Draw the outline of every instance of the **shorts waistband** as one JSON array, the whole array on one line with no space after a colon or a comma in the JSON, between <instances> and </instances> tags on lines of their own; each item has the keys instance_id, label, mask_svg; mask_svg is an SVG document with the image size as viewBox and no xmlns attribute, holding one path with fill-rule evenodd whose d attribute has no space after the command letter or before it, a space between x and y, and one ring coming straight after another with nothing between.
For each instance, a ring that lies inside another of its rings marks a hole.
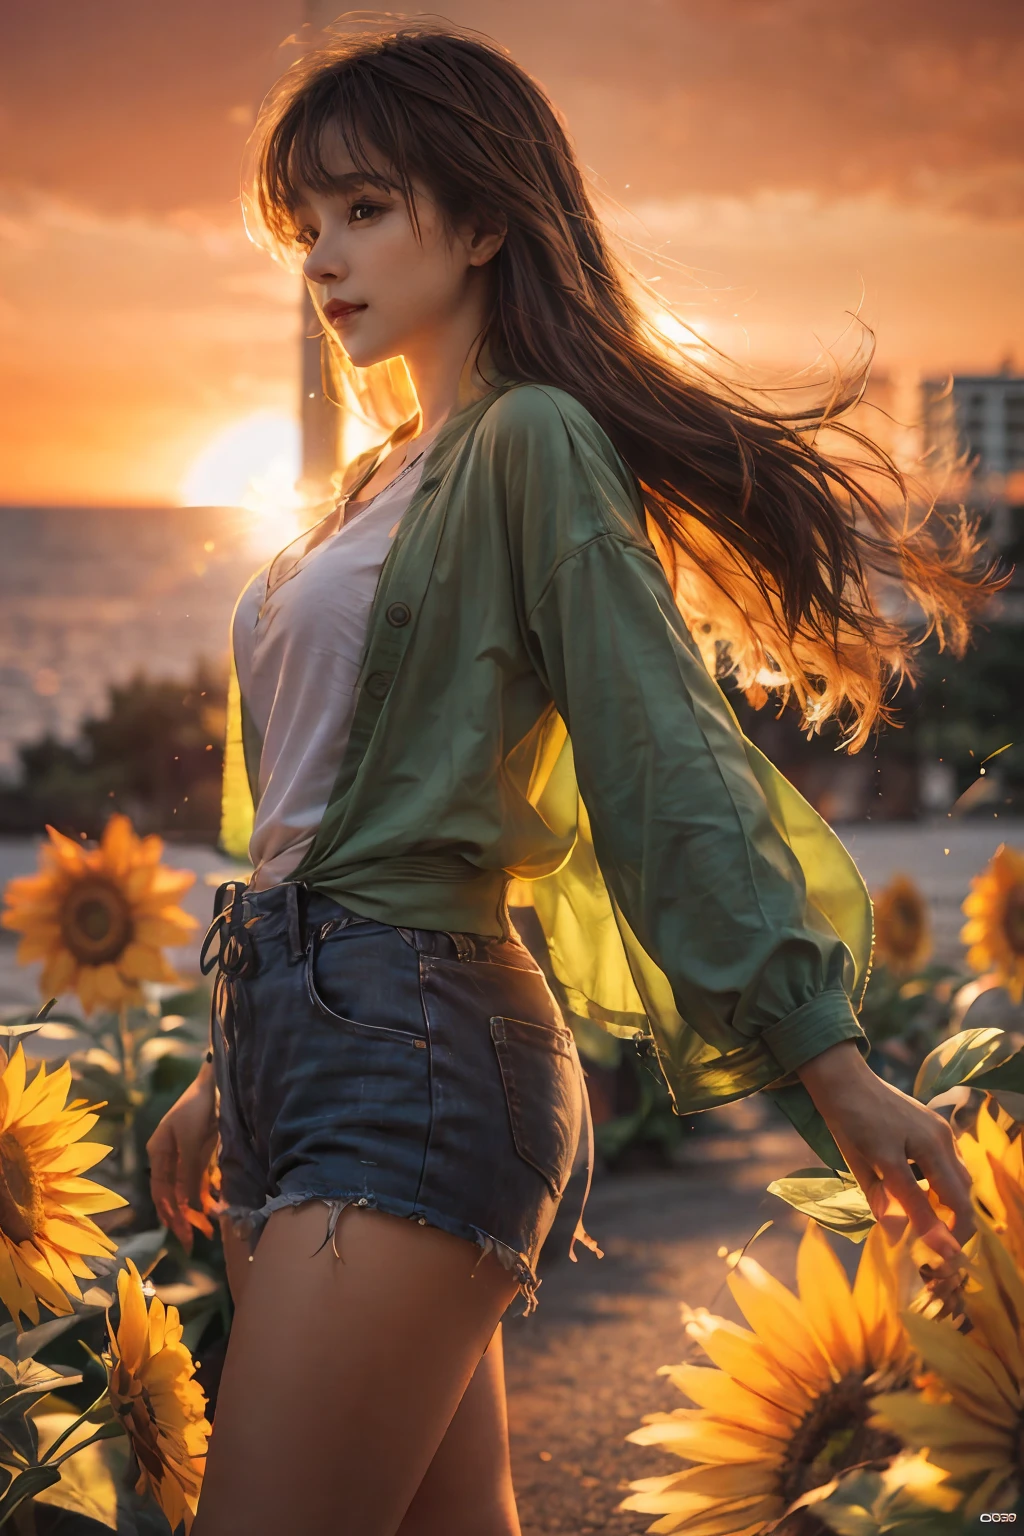
<instances>
[{"instance_id":1,"label":"shorts waistband","mask_svg":"<svg viewBox=\"0 0 1024 1536\"><path fill-rule=\"evenodd\" d=\"M206 975L217 965L228 977L254 974L259 964L253 935L258 926L261 935L286 934L290 960L300 962L317 936L323 938L327 930L370 923L393 931L419 952L456 960L499 960L525 968L535 968L536 962L519 936L507 939L486 935L392 925L358 913L333 898L298 881L284 881L261 890L252 889L240 880L224 882L215 893L213 918L200 950L200 968ZM262 927L269 918L270 928Z\"/></svg>"}]
</instances>

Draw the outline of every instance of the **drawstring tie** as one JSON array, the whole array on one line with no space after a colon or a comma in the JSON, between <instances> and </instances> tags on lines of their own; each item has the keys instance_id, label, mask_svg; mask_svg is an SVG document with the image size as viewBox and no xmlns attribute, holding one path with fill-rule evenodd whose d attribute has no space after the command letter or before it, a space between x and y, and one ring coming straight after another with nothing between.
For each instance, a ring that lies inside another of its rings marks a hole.
<instances>
[{"instance_id":1,"label":"drawstring tie","mask_svg":"<svg viewBox=\"0 0 1024 1536\"><path fill-rule=\"evenodd\" d=\"M202 975L208 975L216 965L222 974L233 977L255 974L258 968L257 955L250 928L257 918L245 921L242 894L246 888L242 881L228 881L221 885L216 892L213 919L204 938L200 952L199 965ZM219 941L217 949L211 956L210 950L215 939Z\"/></svg>"}]
</instances>

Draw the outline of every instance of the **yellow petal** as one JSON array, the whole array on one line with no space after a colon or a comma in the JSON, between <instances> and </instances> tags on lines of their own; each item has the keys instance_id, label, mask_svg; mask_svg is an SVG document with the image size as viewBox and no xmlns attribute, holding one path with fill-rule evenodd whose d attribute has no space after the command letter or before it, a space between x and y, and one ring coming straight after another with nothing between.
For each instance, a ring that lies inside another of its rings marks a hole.
<instances>
[{"instance_id":1,"label":"yellow petal","mask_svg":"<svg viewBox=\"0 0 1024 1536\"><path fill-rule=\"evenodd\" d=\"M119 1007L125 995L125 986L114 964L108 963L93 968L93 983L98 1000L112 1009Z\"/></svg>"},{"instance_id":2,"label":"yellow petal","mask_svg":"<svg viewBox=\"0 0 1024 1536\"><path fill-rule=\"evenodd\" d=\"M160 949L134 941L127 945L118 960L118 968L122 975L137 980L147 980L159 982L168 982L176 980L176 974L166 961Z\"/></svg>"},{"instance_id":3,"label":"yellow petal","mask_svg":"<svg viewBox=\"0 0 1024 1536\"><path fill-rule=\"evenodd\" d=\"M135 927L135 936L139 942L150 947L177 946L187 942L198 925L189 915L174 908L164 908L158 916L141 917Z\"/></svg>"},{"instance_id":4,"label":"yellow petal","mask_svg":"<svg viewBox=\"0 0 1024 1536\"><path fill-rule=\"evenodd\" d=\"M70 951L61 948L52 958L43 970L40 982L42 992L57 996L75 989L78 972L78 965Z\"/></svg>"},{"instance_id":5,"label":"yellow petal","mask_svg":"<svg viewBox=\"0 0 1024 1536\"><path fill-rule=\"evenodd\" d=\"M630 1433L626 1438L636 1444L658 1445L690 1460L715 1463L738 1462L780 1457L779 1442L729 1423L722 1423L700 1412L684 1417L685 1409L682 1414L655 1418Z\"/></svg>"},{"instance_id":6,"label":"yellow petal","mask_svg":"<svg viewBox=\"0 0 1024 1536\"><path fill-rule=\"evenodd\" d=\"M806 1314L800 1302L790 1291L752 1259L742 1258L728 1278L729 1289L751 1327L773 1356L801 1383L815 1389L824 1389L831 1381L828 1363L810 1331Z\"/></svg>"},{"instance_id":7,"label":"yellow petal","mask_svg":"<svg viewBox=\"0 0 1024 1536\"><path fill-rule=\"evenodd\" d=\"M797 1259L797 1278L799 1294L809 1322L823 1349L841 1376L863 1372L865 1367L864 1338L859 1316L854 1306L851 1289L841 1264L821 1229L812 1221L801 1242Z\"/></svg>"},{"instance_id":8,"label":"yellow petal","mask_svg":"<svg viewBox=\"0 0 1024 1536\"><path fill-rule=\"evenodd\" d=\"M109 819L104 830L101 842L101 853L107 869L116 876L123 878L131 869L137 841L129 817L119 814L113 814Z\"/></svg>"},{"instance_id":9,"label":"yellow petal","mask_svg":"<svg viewBox=\"0 0 1024 1536\"><path fill-rule=\"evenodd\" d=\"M800 1417L808 1411L812 1401L812 1394L778 1365L753 1333L729 1321L702 1311L692 1312L684 1311L687 1333L698 1342L713 1363L759 1396Z\"/></svg>"},{"instance_id":10,"label":"yellow petal","mask_svg":"<svg viewBox=\"0 0 1024 1536\"><path fill-rule=\"evenodd\" d=\"M39 960L50 959L61 946L61 933L57 924L41 924L25 934L19 943L16 952L16 962L20 965L26 965Z\"/></svg>"},{"instance_id":11,"label":"yellow petal","mask_svg":"<svg viewBox=\"0 0 1024 1536\"><path fill-rule=\"evenodd\" d=\"M782 1410L742 1385L725 1372L684 1363L664 1370L674 1385L701 1407L710 1410L719 1418L744 1425L781 1440L786 1440L791 1436L799 1421L797 1416Z\"/></svg>"},{"instance_id":12,"label":"yellow petal","mask_svg":"<svg viewBox=\"0 0 1024 1536\"><path fill-rule=\"evenodd\" d=\"M127 1267L118 1273L118 1293L121 1315L117 1331L117 1343L119 1357L130 1371L137 1372L148 1353L148 1320L141 1278L133 1262L128 1259Z\"/></svg>"}]
</instances>

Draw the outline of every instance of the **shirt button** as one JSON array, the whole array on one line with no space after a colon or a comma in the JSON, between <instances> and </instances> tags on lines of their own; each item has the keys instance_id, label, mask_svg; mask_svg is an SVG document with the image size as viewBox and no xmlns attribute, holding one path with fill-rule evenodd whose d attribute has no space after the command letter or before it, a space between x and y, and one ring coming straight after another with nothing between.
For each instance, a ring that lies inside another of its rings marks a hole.
<instances>
[{"instance_id":1,"label":"shirt button","mask_svg":"<svg viewBox=\"0 0 1024 1536\"><path fill-rule=\"evenodd\" d=\"M407 624L411 617L411 610L408 605L402 602L396 602L387 607L386 614L387 621L394 627L401 627Z\"/></svg>"},{"instance_id":2,"label":"shirt button","mask_svg":"<svg viewBox=\"0 0 1024 1536\"><path fill-rule=\"evenodd\" d=\"M383 700L388 692L390 685L390 679L388 675L382 672L373 672L368 678L365 686L369 696L376 700Z\"/></svg>"}]
</instances>

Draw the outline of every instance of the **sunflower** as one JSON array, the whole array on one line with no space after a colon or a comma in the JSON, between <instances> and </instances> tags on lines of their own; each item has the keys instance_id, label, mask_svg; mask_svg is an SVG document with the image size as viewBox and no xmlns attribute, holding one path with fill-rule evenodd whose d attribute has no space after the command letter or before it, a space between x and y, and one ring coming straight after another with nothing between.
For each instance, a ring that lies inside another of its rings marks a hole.
<instances>
[{"instance_id":1,"label":"sunflower","mask_svg":"<svg viewBox=\"0 0 1024 1536\"><path fill-rule=\"evenodd\" d=\"M970 966L979 972L994 971L1016 1004L1024 1000L1024 854L1003 844L999 847L982 874L971 879L971 891L962 904L962 909L968 920L961 932L961 940L968 948L967 959Z\"/></svg>"},{"instance_id":2,"label":"sunflower","mask_svg":"<svg viewBox=\"0 0 1024 1536\"><path fill-rule=\"evenodd\" d=\"M72 1076L66 1063L48 1077L44 1064L30 1083L26 1081L26 1059L20 1045L9 1062L3 1052L0 1079L0 1299L17 1324L23 1314L33 1323L39 1323L39 1300L58 1315L69 1315L73 1309L69 1297L82 1298L78 1279L91 1281L94 1277L86 1256L108 1257L117 1247L89 1217L127 1204L125 1198L81 1175L110 1151L108 1147L80 1140L96 1124L98 1116L82 1101L66 1106Z\"/></svg>"},{"instance_id":3,"label":"sunflower","mask_svg":"<svg viewBox=\"0 0 1024 1536\"><path fill-rule=\"evenodd\" d=\"M931 940L927 905L917 885L908 876L898 875L874 898L875 950L876 958L895 974L909 974L924 965L931 953Z\"/></svg>"},{"instance_id":4,"label":"sunflower","mask_svg":"<svg viewBox=\"0 0 1024 1536\"><path fill-rule=\"evenodd\" d=\"M972 1130L961 1132L957 1138L957 1152L970 1173L975 1198L979 1200L1004 1240L1013 1215L1007 1200L1007 1180L1018 1197L1017 1204L1024 1199L1024 1141L1020 1134L1010 1135L1017 1123L990 1095L986 1095Z\"/></svg>"},{"instance_id":5,"label":"sunflower","mask_svg":"<svg viewBox=\"0 0 1024 1536\"><path fill-rule=\"evenodd\" d=\"M851 1465L884 1467L902 1447L896 1435L870 1426L871 1399L881 1388L908 1383L915 1361L899 1316L911 1294L913 1272L904 1243L892 1248L879 1225L869 1233L852 1290L840 1263L819 1227L810 1225L801 1243L797 1260L798 1297L747 1256L740 1258L727 1283L753 1332L702 1310L683 1309L687 1330L719 1369L684 1364L661 1369L699 1408L652 1415L626 1438L640 1444L658 1445L696 1464L672 1475L638 1480L622 1508L663 1515L649 1530L661 1533L684 1531L690 1536L758 1536L779 1520L792 1503ZM801 1531L825 1531L810 1510L800 1515Z\"/></svg>"},{"instance_id":6,"label":"sunflower","mask_svg":"<svg viewBox=\"0 0 1024 1536\"><path fill-rule=\"evenodd\" d=\"M112 1009L142 1003L140 981L176 981L160 946L185 943L197 921L175 903L194 882L195 874L160 865L163 842L158 836L137 837L127 816L113 815L107 823L99 847L86 848L48 826L50 842L41 848L39 873L9 881L5 894L7 905L0 924L24 934L17 952L18 963L45 962L39 984L44 996L76 991L86 1015L99 1006Z\"/></svg>"},{"instance_id":7,"label":"sunflower","mask_svg":"<svg viewBox=\"0 0 1024 1536\"><path fill-rule=\"evenodd\" d=\"M211 1426L205 1417L206 1396L196 1380L192 1356L182 1341L182 1329L177 1309L154 1298L148 1309L141 1276L131 1260L118 1276L120 1319L116 1333L107 1319L111 1350L105 1358L111 1403L131 1442L140 1470L135 1491L152 1495L174 1531L182 1520L188 1533L197 1508Z\"/></svg>"},{"instance_id":8,"label":"sunflower","mask_svg":"<svg viewBox=\"0 0 1024 1536\"><path fill-rule=\"evenodd\" d=\"M875 1415L871 1422L881 1432L895 1433L909 1446L923 1450L932 1464L944 1471L965 1496L964 1515L969 1519L983 1512L1011 1508L1024 1488L1024 1280L989 1222L980 1215L963 1303L972 1328L966 1333L950 1323L907 1314L903 1321L926 1370L915 1391L885 1392L874 1399Z\"/></svg>"}]
</instances>

